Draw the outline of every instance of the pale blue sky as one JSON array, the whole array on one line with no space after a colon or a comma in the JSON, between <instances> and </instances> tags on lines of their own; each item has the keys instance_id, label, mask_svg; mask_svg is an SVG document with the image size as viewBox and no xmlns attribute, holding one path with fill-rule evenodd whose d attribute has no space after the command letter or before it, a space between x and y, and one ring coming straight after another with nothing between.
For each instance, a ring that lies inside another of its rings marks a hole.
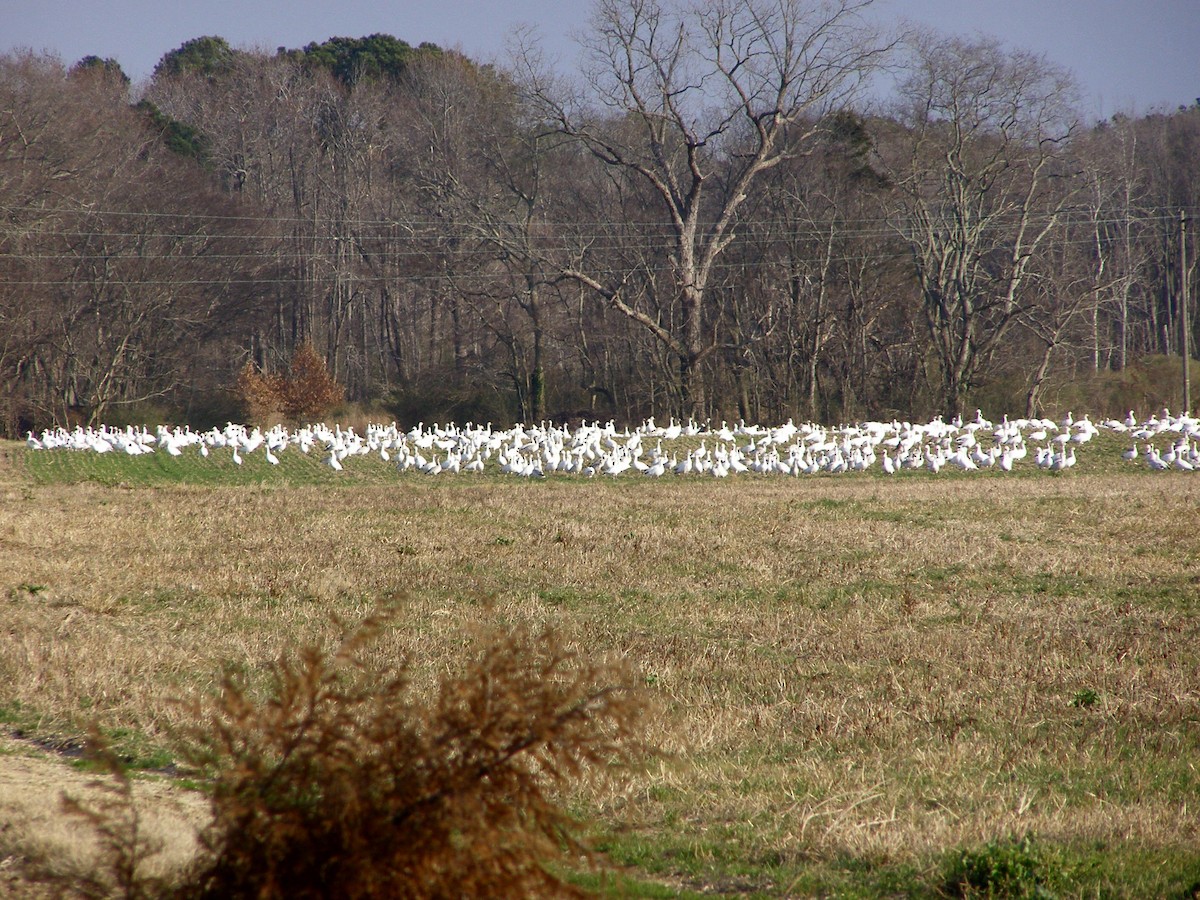
<instances>
[{"instance_id":1,"label":"pale blue sky","mask_svg":"<svg viewBox=\"0 0 1200 900\"><path fill-rule=\"evenodd\" d=\"M383 31L414 44L426 41L460 49L478 60L500 57L507 35L517 24L537 25L549 50L570 66L575 52L570 36L587 25L589 0L439 0L435 2L385 0L0 0L0 51L23 47L56 52L69 64L88 54L116 58L135 80L146 77L161 55L193 37L217 33L235 46L296 47L336 35L357 37ZM885 22L903 17L954 34L988 34L1012 46L1037 52L1074 71L1083 85L1083 112L1092 118L1190 104L1200 97L1200 0L877 0L877 13Z\"/></svg>"}]
</instances>

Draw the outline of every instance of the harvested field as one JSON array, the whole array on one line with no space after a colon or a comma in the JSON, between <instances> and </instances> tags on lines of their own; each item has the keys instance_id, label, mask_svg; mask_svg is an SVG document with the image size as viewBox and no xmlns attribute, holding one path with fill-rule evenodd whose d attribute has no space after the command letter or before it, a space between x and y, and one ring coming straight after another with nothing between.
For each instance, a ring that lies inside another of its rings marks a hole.
<instances>
[{"instance_id":1,"label":"harvested field","mask_svg":"<svg viewBox=\"0 0 1200 900\"><path fill-rule=\"evenodd\" d=\"M1033 834L1043 867L1063 892L1136 896L1184 893L1200 880L1196 802L1200 735L1200 482L1186 473L1125 471L1112 466L1025 477L854 475L805 479L629 480L373 477L336 482L181 483L62 483L19 445L7 445L0 473L0 603L7 640L0 643L0 713L8 731L48 744L77 741L94 719L166 798L196 796L156 771L172 763L170 736L184 712L174 700L212 691L224 667L255 679L283 649L336 635L331 615L354 622L382 602L399 616L375 652L410 657L426 686L459 665L465 636L478 626L550 625L573 646L630 659L663 711L649 737L663 754L617 790L582 789L571 801L634 893L918 894L942 891L950 856ZM18 869L58 858L0 799L13 827L0 834L0 854ZM27 742L8 742L0 759L0 784L47 754Z\"/></svg>"}]
</instances>

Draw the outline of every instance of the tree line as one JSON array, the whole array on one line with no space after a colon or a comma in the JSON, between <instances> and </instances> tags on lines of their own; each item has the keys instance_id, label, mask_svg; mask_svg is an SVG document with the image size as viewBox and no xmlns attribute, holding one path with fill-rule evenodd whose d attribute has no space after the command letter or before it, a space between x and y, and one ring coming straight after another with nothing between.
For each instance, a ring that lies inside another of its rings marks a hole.
<instances>
[{"instance_id":1,"label":"tree line","mask_svg":"<svg viewBox=\"0 0 1200 900\"><path fill-rule=\"evenodd\" d=\"M1084 124L1069 74L1046 59L987 40L921 32L889 37L871 29L862 15L870 0L696 0L684 9L654 0L597 0L580 72L549 68L534 41L517 39L508 65L482 65L458 53L381 34L270 52L236 49L219 37L201 37L165 54L147 82L134 88L115 61L90 57L70 66L41 53L0 56L0 372L4 431L147 415L203 422L232 416L230 389L248 362L263 372L284 371L300 347L314 346L350 400L414 420L538 421L550 417L639 419L652 414L770 421L963 414L985 404L1011 412L1040 413L1053 379L1118 373L1180 349L1181 323L1180 222L1199 207L1200 106Z\"/></svg>"}]
</instances>

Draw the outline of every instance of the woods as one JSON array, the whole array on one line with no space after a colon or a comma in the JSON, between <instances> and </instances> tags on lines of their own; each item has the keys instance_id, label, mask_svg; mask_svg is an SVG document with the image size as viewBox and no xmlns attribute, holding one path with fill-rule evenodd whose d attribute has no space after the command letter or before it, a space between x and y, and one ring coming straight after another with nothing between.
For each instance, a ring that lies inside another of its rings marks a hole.
<instances>
[{"instance_id":1,"label":"woods","mask_svg":"<svg viewBox=\"0 0 1200 900\"><path fill-rule=\"evenodd\" d=\"M7 437L50 425L135 418L208 424L237 416L234 384L248 364L260 372L286 371L300 347L315 347L349 402L415 421L681 417L754 420L887 418L1042 410L1054 379L1107 379L1179 351L1181 337L1179 219L1199 207L1200 106L1088 123L1077 113L1070 76L1050 61L989 41L936 34L878 35L859 16L869 0L698 1L682 8L651 0L599 0L580 73L554 71L527 40L505 66L480 64L455 52L379 34L269 52L234 48L215 35L167 51L148 82L132 86L114 61L91 57L73 65L31 52L0 57L0 422ZM1129 393L1099 391L1096 402L1126 403Z\"/></svg>"}]
</instances>

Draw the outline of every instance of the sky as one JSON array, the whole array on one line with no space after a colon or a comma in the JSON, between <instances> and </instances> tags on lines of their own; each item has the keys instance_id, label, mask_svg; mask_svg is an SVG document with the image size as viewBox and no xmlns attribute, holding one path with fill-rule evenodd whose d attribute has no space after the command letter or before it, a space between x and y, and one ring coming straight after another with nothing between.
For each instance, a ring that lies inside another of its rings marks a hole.
<instances>
[{"instance_id":1,"label":"sky","mask_svg":"<svg viewBox=\"0 0 1200 900\"><path fill-rule=\"evenodd\" d=\"M519 26L536 26L547 52L569 71L578 53L574 40L588 25L589 0L200 0L0 0L0 52L21 48L57 53L67 65L87 55L115 58L135 81L146 78L162 55L196 36L221 35L233 46L274 50L281 46L293 48L334 36L360 37L382 31L415 45L425 41L460 50L478 61L502 61L508 35ZM954 35L995 37L1010 47L1036 52L1074 72L1082 86L1082 112L1091 119L1104 119L1115 113L1141 114L1193 104L1200 96L1200 0L877 0L873 13L886 23L903 19Z\"/></svg>"}]
</instances>

